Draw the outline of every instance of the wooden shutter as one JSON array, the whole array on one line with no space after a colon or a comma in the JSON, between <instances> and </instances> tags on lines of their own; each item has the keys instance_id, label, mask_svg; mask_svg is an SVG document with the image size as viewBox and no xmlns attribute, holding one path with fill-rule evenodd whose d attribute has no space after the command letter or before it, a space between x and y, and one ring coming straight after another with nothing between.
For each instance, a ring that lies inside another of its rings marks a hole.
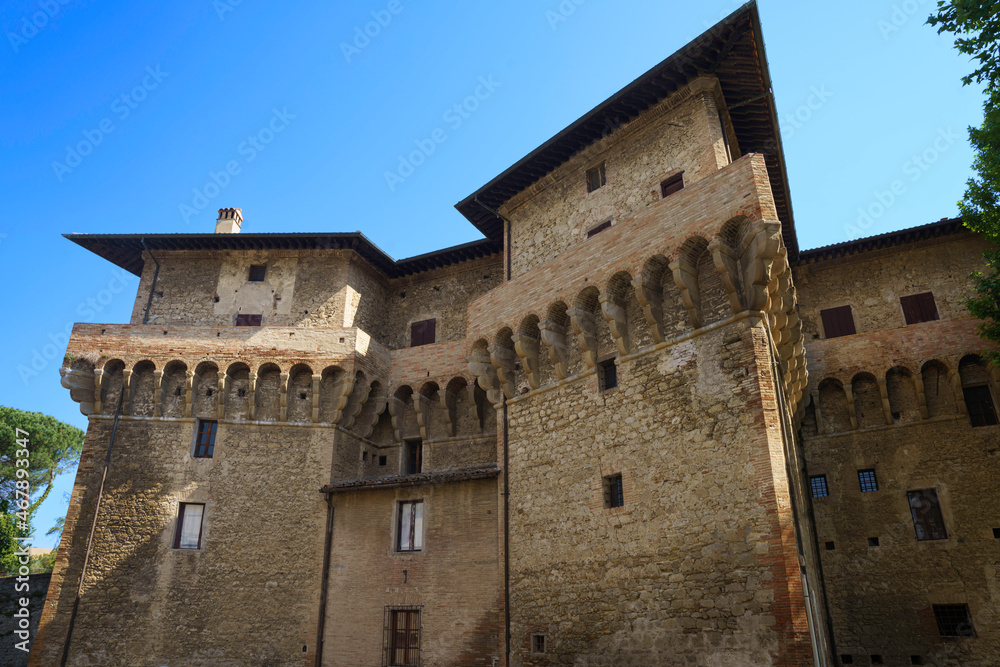
<instances>
[{"instance_id":1,"label":"wooden shutter","mask_svg":"<svg viewBox=\"0 0 1000 667\"><path fill-rule=\"evenodd\" d=\"M667 179L661 183L661 192L663 199L674 193L682 189L683 189L683 172Z\"/></svg>"},{"instance_id":2,"label":"wooden shutter","mask_svg":"<svg viewBox=\"0 0 1000 667\"><path fill-rule=\"evenodd\" d=\"M939 318L932 292L927 292L919 294L901 297L900 301L903 309L906 325L919 323L938 320Z\"/></svg>"},{"instance_id":3,"label":"wooden shutter","mask_svg":"<svg viewBox=\"0 0 1000 667\"><path fill-rule=\"evenodd\" d=\"M856 330L850 305L840 307L822 310L821 314L826 338L833 338L842 336L855 334Z\"/></svg>"},{"instance_id":4,"label":"wooden shutter","mask_svg":"<svg viewBox=\"0 0 1000 667\"><path fill-rule=\"evenodd\" d=\"M435 343L436 321L435 319L422 320L424 321L415 322L411 324L411 347Z\"/></svg>"}]
</instances>

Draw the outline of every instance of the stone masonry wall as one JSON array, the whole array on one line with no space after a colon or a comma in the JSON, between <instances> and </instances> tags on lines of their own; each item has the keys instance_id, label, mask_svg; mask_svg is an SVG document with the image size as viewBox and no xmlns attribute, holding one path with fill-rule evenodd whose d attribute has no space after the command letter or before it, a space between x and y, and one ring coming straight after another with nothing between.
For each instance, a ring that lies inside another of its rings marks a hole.
<instances>
[{"instance_id":1,"label":"stone masonry wall","mask_svg":"<svg viewBox=\"0 0 1000 667\"><path fill-rule=\"evenodd\" d=\"M194 420L121 419L70 650L70 665L300 665L314 657L326 508L318 489L329 479L333 429L221 422L213 458L193 460ZM83 559L112 419L92 418L88 432L47 606L31 665L58 665ZM179 502L201 502L206 504L201 549L172 549Z\"/></svg>"},{"instance_id":2,"label":"stone masonry wall","mask_svg":"<svg viewBox=\"0 0 1000 667\"><path fill-rule=\"evenodd\" d=\"M513 198L501 210L512 222L512 273L515 277L560 254L567 248L585 242L587 230L607 220L616 221L632 216L661 199L660 182L682 171L685 187L713 173L727 164L718 112L721 99L717 79L704 77L693 82L636 120L608 135L572 158L549 175ZM587 191L586 170L604 162L606 170L606 185L592 192Z\"/></svg>"},{"instance_id":3,"label":"stone masonry wall","mask_svg":"<svg viewBox=\"0 0 1000 667\"><path fill-rule=\"evenodd\" d=\"M791 520L782 443L778 434L773 391L764 386L769 375L766 352L754 340L754 330L743 320L619 363L618 388L600 392L594 374L512 401L510 408L510 529L512 648L515 665L650 665L654 664L733 665L812 664ZM624 487L624 507L606 509L601 478L621 473ZM529 653L530 634L547 633L550 649L544 656Z\"/></svg>"},{"instance_id":4,"label":"stone masonry wall","mask_svg":"<svg viewBox=\"0 0 1000 667\"><path fill-rule=\"evenodd\" d=\"M968 277L972 272L983 268L983 241L968 231L957 235L869 252L843 260L828 261L794 267L795 283L799 293L799 310L807 340L823 336L820 310L850 304L858 333L897 328L906 326L899 297L932 291L941 320L965 316L968 312L959 300L969 293L971 286Z\"/></svg>"}]
</instances>

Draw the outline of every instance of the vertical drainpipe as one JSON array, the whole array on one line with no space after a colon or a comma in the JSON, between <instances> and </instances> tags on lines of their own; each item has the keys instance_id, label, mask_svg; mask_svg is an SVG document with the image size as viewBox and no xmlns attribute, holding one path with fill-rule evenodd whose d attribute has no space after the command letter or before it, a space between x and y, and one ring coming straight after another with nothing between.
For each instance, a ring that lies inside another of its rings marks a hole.
<instances>
[{"instance_id":1,"label":"vertical drainpipe","mask_svg":"<svg viewBox=\"0 0 1000 667\"><path fill-rule=\"evenodd\" d=\"M510 667L511 639L510 602L509 515L509 447L508 424L508 406L505 397L502 412L503 446L503 510L504 534L503 538L504 558L504 604L505 626L505 667ZM474 201L487 211L504 221L505 265L505 282L509 282L511 278L511 237L512 225L511 221L495 210L482 203L475 196Z\"/></svg>"},{"instance_id":2,"label":"vertical drainpipe","mask_svg":"<svg viewBox=\"0 0 1000 667\"><path fill-rule=\"evenodd\" d=\"M322 667L324 642L325 622L328 594L328 585L330 564L332 553L332 536L334 521L334 509L331 495L326 493L326 500L328 507L321 589L321 594L317 634L316 647L316 654L315 667Z\"/></svg>"},{"instance_id":3,"label":"vertical drainpipe","mask_svg":"<svg viewBox=\"0 0 1000 667\"><path fill-rule=\"evenodd\" d=\"M94 514L84 554L84 558L80 574L80 578L68 626L67 634L64 644L60 665L64 667L67 663L70 645L81 599L85 576L97 523L99 511L103 497L103 493L120 416L122 411L125 388L124 375L112 430L106 454L103 471L94 510Z\"/></svg>"},{"instance_id":4,"label":"vertical drainpipe","mask_svg":"<svg viewBox=\"0 0 1000 667\"><path fill-rule=\"evenodd\" d=\"M506 667L510 667L510 644L511 640L510 605L509 548L509 468L508 411L508 406L504 398L503 415L503 447L504 457L503 478L504 518L504 592L505 614L505 635Z\"/></svg>"},{"instance_id":5,"label":"vertical drainpipe","mask_svg":"<svg viewBox=\"0 0 1000 667\"><path fill-rule=\"evenodd\" d=\"M152 300L157 282L160 265L148 248L143 238L139 241L149 256L154 262L156 267L154 273L154 275L150 289L144 316L143 324L147 324Z\"/></svg>"}]
</instances>

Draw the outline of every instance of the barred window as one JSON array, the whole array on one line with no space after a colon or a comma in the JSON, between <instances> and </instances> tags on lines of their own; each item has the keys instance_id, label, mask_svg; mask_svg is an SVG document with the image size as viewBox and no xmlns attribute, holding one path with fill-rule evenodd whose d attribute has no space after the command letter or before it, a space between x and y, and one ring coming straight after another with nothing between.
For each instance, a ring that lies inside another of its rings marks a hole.
<instances>
[{"instance_id":1,"label":"barred window","mask_svg":"<svg viewBox=\"0 0 1000 667\"><path fill-rule=\"evenodd\" d=\"M609 508L622 507L624 504L623 483L621 473L603 477L604 507Z\"/></svg>"},{"instance_id":2,"label":"barred window","mask_svg":"<svg viewBox=\"0 0 1000 667\"><path fill-rule=\"evenodd\" d=\"M421 606L406 606L404 607L385 607L383 650L383 667L412 667L420 665L421 621Z\"/></svg>"},{"instance_id":3,"label":"barred window","mask_svg":"<svg viewBox=\"0 0 1000 667\"><path fill-rule=\"evenodd\" d=\"M875 469L858 470L860 489L863 492L873 492L878 490L878 486Z\"/></svg>"},{"instance_id":4,"label":"barred window","mask_svg":"<svg viewBox=\"0 0 1000 667\"><path fill-rule=\"evenodd\" d=\"M971 637L976 636L967 604L951 604L947 605L932 605L939 632L940 637Z\"/></svg>"},{"instance_id":5,"label":"barred window","mask_svg":"<svg viewBox=\"0 0 1000 667\"><path fill-rule=\"evenodd\" d=\"M614 388L618 386L617 369L614 358L599 362L597 369L598 373L599 391L605 391Z\"/></svg>"},{"instance_id":6,"label":"barred window","mask_svg":"<svg viewBox=\"0 0 1000 667\"><path fill-rule=\"evenodd\" d=\"M262 282L265 280L266 270L266 265L250 265L248 279L251 282Z\"/></svg>"},{"instance_id":7,"label":"barred window","mask_svg":"<svg viewBox=\"0 0 1000 667\"><path fill-rule=\"evenodd\" d=\"M811 494L813 498L822 497L827 497L829 494L826 477L825 475L816 475L809 478Z\"/></svg>"},{"instance_id":8,"label":"barred window","mask_svg":"<svg viewBox=\"0 0 1000 667\"><path fill-rule=\"evenodd\" d=\"M937 495L935 488L907 492L908 501L917 539L921 541L928 540L948 539Z\"/></svg>"}]
</instances>

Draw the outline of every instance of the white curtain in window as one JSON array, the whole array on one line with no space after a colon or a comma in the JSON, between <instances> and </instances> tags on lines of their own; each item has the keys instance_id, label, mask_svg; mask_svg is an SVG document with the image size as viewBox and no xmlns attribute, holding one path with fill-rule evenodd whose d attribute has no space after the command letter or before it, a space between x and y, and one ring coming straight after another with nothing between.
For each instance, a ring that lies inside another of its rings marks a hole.
<instances>
[{"instance_id":1,"label":"white curtain in window","mask_svg":"<svg viewBox=\"0 0 1000 667\"><path fill-rule=\"evenodd\" d=\"M199 548L200 536L204 506L199 504L186 504L183 509L183 521L179 543L179 548L188 548L195 549Z\"/></svg>"}]
</instances>

